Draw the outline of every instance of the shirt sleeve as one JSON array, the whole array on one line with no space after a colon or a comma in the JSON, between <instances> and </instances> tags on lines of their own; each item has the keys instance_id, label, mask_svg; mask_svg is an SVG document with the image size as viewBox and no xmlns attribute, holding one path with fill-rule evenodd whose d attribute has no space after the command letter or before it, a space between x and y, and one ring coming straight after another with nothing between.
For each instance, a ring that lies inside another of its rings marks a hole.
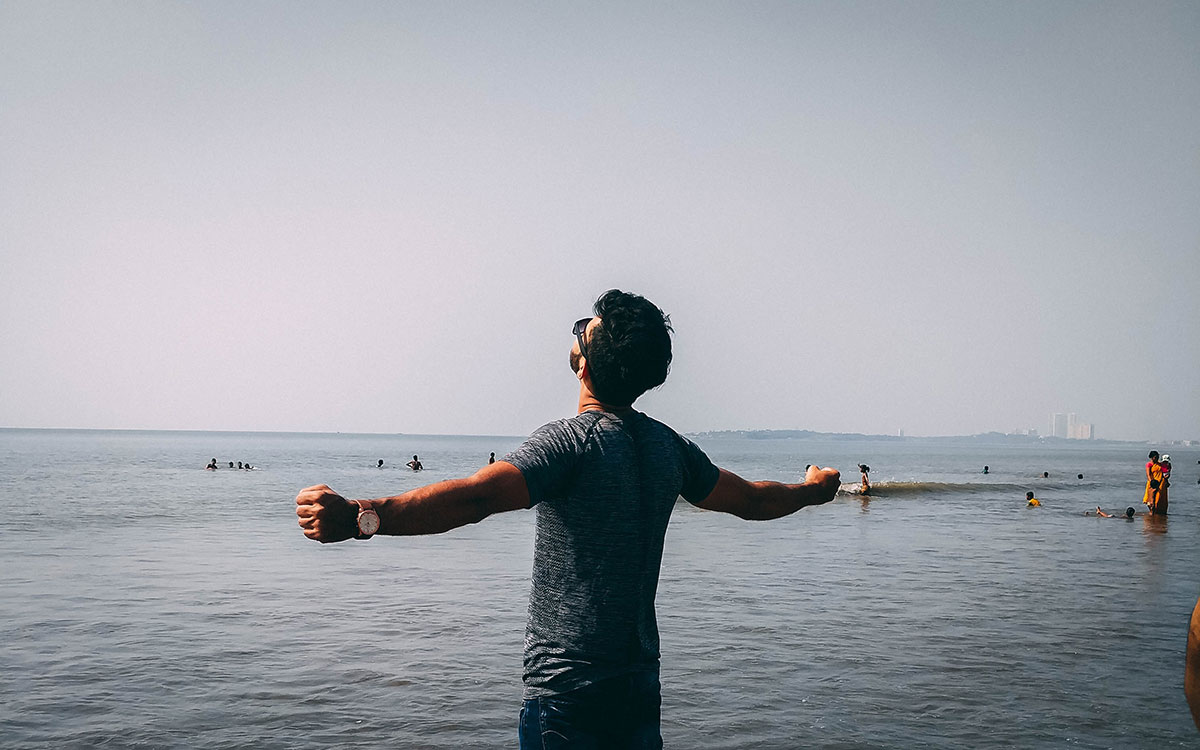
<instances>
[{"instance_id":1,"label":"shirt sleeve","mask_svg":"<svg viewBox=\"0 0 1200 750\"><path fill-rule=\"evenodd\" d=\"M586 436L580 435L565 419L544 425L537 430L519 447L505 456L504 460L519 468L526 482L531 507L547 499L559 497L565 493L576 468Z\"/></svg>"},{"instance_id":2,"label":"shirt sleeve","mask_svg":"<svg viewBox=\"0 0 1200 750\"><path fill-rule=\"evenodd\" d=\"M684 483L679 494L686 500L695 505L704 501L715 487L719 477L719 469L697 445L683 436L678 436L683 447L684 465Z\"/></svg>"}]
</instances>

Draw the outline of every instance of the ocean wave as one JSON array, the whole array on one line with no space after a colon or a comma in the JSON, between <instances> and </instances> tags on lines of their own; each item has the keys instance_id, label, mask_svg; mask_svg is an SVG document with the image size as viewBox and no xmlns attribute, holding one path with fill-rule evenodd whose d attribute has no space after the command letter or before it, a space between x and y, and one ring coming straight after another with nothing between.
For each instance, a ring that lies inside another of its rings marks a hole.
<instances>
[{"instance_id":1,"label":"ocean wave","mask_svg":"<svg viewBox=\"0 0 1200 750\"><path fill-rule=\"evenodd\" d=\"M871 483L868 497L956 494L1002 494L1023 493L1029 488L1025 485L998 483L969 483L910 481L881 481ZM842 483L838 495L862 495L861 483Z\"/></svg>"}]
</instances>

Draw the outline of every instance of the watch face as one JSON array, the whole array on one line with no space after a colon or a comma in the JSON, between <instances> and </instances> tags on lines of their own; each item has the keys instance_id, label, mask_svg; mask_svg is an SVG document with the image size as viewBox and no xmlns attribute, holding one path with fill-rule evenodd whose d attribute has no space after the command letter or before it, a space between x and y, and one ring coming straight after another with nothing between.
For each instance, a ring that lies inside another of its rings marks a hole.
<instances>
[{"instance_id":1,"label":"watch face","mask_svg":"<svg viewBox=\"0 0 1200 750\"><path fill-rule=\"evenodd\" d=\"M380 518L374 510L363 510L358 516L358 527L361 534L369 536L374 534L378 531L380 524Z\"/></svg>"}]
</instances>

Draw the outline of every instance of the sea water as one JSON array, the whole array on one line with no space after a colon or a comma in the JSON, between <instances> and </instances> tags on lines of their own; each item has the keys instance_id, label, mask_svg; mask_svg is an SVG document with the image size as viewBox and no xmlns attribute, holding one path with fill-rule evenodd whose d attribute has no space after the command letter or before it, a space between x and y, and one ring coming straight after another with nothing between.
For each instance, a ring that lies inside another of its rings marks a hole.
<instances>
[{"instance_id":1,"label":"sea water","mask_svg":"<svg viewBox=\"0 0 1200 750\"><path fill-rule=\"evenodd\" d=\"M319 545L301 536L293 498L303 486L325 482L348 496L375 497L466 474L516 446L521 438L375 435L0 430L0 746L25 748L123 747L288 748L329 747L480 748L515 747L523 633L533 541L533 512L507 513L447 534ZM1197 451L1175 450L1171 517L1127 520L1084 517L1087 508L1140 509L1146 446L1076 442L1010 445L971 441L776 439L711 434L696 439L717 463L748 478L795 481L809 462L839 467L847 484L837 500L772 522L746 522L679 503L668 532L657 604L662 643L663 733L668 748L1200 747L1181 689L1188 617L1200 591ZM852 494L860 461L872 465L873 495ZM427 470L416 475L402 465L417 453ZM255 470L228 469L228 461L250 462ZM1029 489L1044 507L1025 508ZM203 470L213 456L223 468Z\"/></svg>"}]
</instances>

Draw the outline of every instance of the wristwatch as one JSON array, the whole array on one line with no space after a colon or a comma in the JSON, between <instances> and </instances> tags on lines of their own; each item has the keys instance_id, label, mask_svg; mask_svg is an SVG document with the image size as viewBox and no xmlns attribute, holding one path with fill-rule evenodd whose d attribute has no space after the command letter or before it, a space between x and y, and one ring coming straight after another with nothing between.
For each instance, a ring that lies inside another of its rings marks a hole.
<instances>
[{"instance_id":1,"label":"wristwatch","mask_svg":"<svg viewBox=\"0 0 1200 750\"><path fill-rule=\"evenodd\" d=\"M357 516L357 530L356 539L368 539L374 535L378 530L380 526L380 518L368 500L353 500L359 509Z\"/></svg>"}]
</instances>

